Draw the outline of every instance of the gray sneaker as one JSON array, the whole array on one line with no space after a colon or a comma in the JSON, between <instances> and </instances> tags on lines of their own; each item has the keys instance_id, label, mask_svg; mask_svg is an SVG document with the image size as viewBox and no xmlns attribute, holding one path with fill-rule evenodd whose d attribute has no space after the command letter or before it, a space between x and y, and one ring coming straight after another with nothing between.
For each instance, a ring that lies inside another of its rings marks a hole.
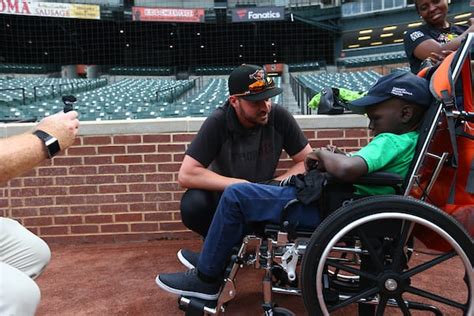
<instances>
[{"instance_id":1,"label":"gray sneaker","mask_svg":"<svg viewBox=\"0 0 474 316\"><path fill-rule=\"evenodd\" d=\"M191 269L185 272L162 274L157 276L155 281L159 287L168 292L188 297L194 297L206 300L217 300L221 284L219 281L211 283L202 281L198 276L197 269Z\"/></svg>"},{"instance_id":2,"label":"gray sneaker","mask_svg":"<svg viewBox=\"0 0 474 316\"><path fill-rule=\"evenodd\" d=\"M180 249L177 254L177 256L180 262L189 269L193 269L197 267L198 262L200 254L199 252L194 252L187 249Z\"/></svg>"}]
</instances>

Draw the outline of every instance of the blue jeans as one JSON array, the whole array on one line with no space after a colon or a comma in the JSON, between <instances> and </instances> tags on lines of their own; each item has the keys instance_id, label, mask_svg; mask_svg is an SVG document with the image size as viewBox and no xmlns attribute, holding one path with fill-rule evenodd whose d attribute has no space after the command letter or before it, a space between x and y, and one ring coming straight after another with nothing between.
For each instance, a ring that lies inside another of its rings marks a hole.
<instances>
[{"instance_id":1,"label":"blue jeans","mask_svg":"<svg viewBox=\"0 0 474 316\"><path fill-rule=\"evenodd\" d=\"M290 186L283 187L249 183L230 185L224 192L220 200L202 249L197 267L200 272L210 277L218 277L222 275L227 261L231 256L233 247L240 245L247 232L247 224L255 222L269 222L279 224L281 212L288 202L296 198L296 192L294 187ZM314 206L307 206L299 203L291 208L289 219L301 223L300 227L314 228L321 222L319 212Z\"/></svg>"}]
</instances>

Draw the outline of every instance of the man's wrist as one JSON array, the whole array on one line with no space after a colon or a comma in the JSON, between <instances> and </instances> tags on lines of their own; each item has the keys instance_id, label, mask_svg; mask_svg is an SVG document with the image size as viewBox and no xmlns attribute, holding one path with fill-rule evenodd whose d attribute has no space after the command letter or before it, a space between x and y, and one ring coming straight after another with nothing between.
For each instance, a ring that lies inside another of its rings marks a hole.
<instances>
[{"instance_id":1,"label":"man's wrist","mask_svg":"<svg viewBox=\"0 0 474 316\"><path fill-rule=\"evenodd\" d=\"M46 151L48 158L52 158L61 150L60 147L58 139L53 136L42 130L36 130L32 133L36 136L42 141Z\"/></svg>"}]
</instances>

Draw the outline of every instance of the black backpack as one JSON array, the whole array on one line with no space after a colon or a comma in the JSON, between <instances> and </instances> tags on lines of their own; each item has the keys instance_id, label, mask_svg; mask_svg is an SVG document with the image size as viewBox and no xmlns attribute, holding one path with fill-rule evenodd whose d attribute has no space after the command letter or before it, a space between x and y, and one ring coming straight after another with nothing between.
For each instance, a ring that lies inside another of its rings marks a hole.
<instances>
[{"instance_id":1,"label":"black backpack","mask_svg":"<svg viewBox=\"0 0 474 316\"><path fill-rule=\"evenodd\" d=\"M321 92L321 96L317 112L319 114L327 114L331 115L338 114L342 114L349 111L348 105L339 97L339 88L324 87Z\"/></svg>"}]
</instances>

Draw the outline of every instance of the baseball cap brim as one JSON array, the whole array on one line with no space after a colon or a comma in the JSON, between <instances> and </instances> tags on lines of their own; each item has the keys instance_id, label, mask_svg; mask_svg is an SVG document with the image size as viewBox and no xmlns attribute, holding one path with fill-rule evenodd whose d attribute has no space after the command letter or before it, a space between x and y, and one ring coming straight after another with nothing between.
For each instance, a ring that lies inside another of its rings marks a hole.
<instances>
[{"instance_id":1,"label":"baseball cap brim","mask_svg":"<svg viewBox=\"0 0 474 316\"><path fill-rule=\"evenodd\" d=\"M367 95L363 97L362 97L351 102L348 104L350 110L355 113L362 114L366 112L366 107L375 105L385 101L391 98L391 96L371 96Z\"/></svg>"},{"instance_id":2,"label":"baseball cap brim","mask_svg":"<svg viewBox=\"0 0 474 316\"><path fill-rule=\"evenodd\" d=\"M242 96L242 98L248 101L259 101L268 99L273 97L283 92L282 88L276 87L272 87L274 88L269 88L259 93L244 95L246 96Z\"/></svg>"}]
</instances>

